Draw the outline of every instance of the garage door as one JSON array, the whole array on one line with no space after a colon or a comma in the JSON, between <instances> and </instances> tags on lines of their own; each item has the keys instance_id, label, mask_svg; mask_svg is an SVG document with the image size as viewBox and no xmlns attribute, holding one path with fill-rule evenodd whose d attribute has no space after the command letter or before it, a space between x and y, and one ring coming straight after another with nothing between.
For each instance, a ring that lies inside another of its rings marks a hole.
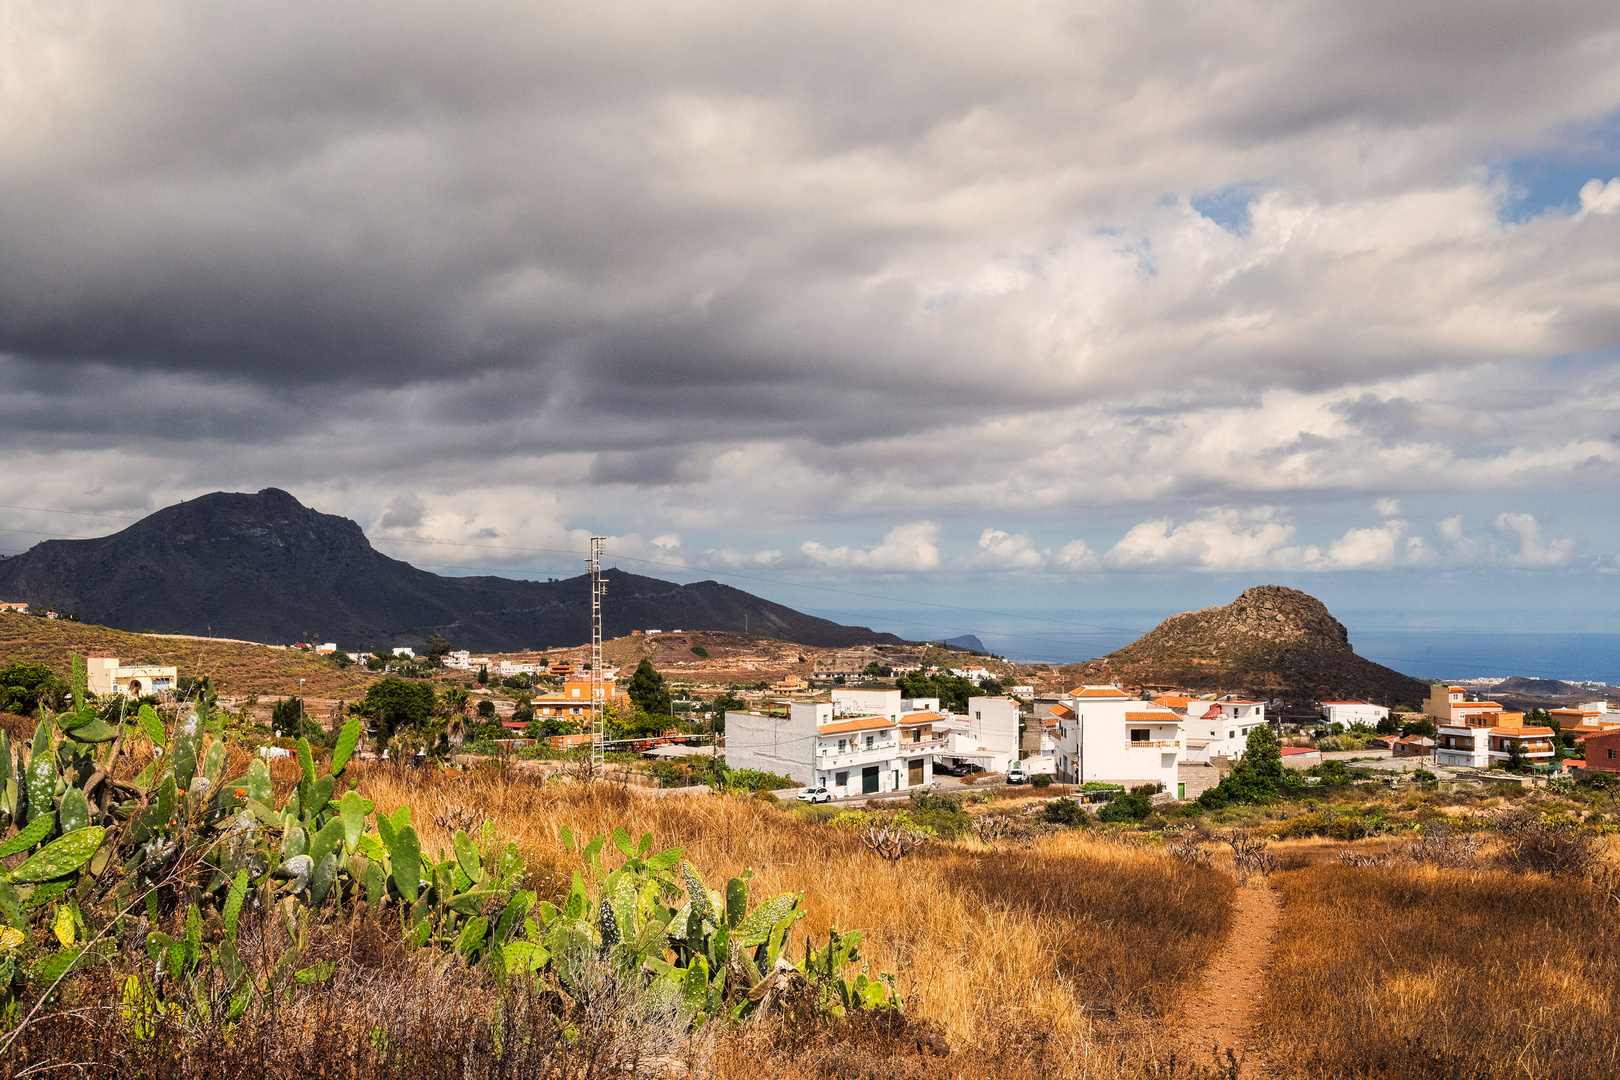
<instances>
[{"instance_id":1,"label":"garage door","mask_svg":"<svg viewBox=\"0 0 1620 1080\"><path fill-rule=\"evenodd\" d=\"M924 781L924 759L918 758L908 762L908 786L920 786Z\"/></svg>"},{"instance_id":2,"label":"garage door","mask_svg":"<svg viewBox=\"0 0 1620 1080\"><path fill-rule=\"evenodd\" d=\"M867 794L876 793L879 789L879 776L880 770L879 766L864 767L862 773L862 793Z\"/></svg>"}]
</instances>

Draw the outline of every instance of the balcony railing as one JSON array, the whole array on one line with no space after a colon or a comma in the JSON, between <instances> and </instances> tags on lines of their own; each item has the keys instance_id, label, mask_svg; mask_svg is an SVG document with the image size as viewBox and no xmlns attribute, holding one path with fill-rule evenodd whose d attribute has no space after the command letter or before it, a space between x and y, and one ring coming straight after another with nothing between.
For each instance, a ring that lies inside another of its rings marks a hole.
<instances>
[{"instance_id":1,"label":"balcony railing","mask_svg":"<svg viewBox=\"0 0 1620 1080\"><path fill-rule=\"evenodd\" d=\"M1180 744L1180 740L1133 740L1128 744L1132 748L1179 748Z\"/></svg>"}]
</instances>

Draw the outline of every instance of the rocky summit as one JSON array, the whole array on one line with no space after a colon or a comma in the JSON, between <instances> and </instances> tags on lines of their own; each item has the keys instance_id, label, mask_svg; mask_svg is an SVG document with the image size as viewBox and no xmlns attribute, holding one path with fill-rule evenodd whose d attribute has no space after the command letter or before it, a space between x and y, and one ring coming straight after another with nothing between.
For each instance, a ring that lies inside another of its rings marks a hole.
<instances>
[{"instance_id":1,"label":"rocky summit","mask_svg":"<svg viewBox=\"0 0 1620 1080\"><path fill-rule=\"evenodd\" d=\"M1427 684L1356 655L1344 627L1317 598L1290 588L1268 585L1247 589L1230 604L1172 616L1134 643L1081 667L1080 674L1088 681L1116 681L1132 686L1231 691L1288 701L1360 699L1386 705L1415 705L1427 695Z\"/></svg>"},{"instance_id":2,"label":"rocky summit","mask_svg":"<svg viewBox=\"0 0 1620 1080\"><path fill-rule=\"evenodd\" d=\"M542 582L488 576L443 578L375 551L357 522L308 508L287 492L272 488L252 494L218 492L166 508L109 537L46 541L15 557L0 559L0 598L48 606L86 621L120 629L227 637L274 644L301 640L332 641L349 650L420 645L428 634L439 633L456 647L483 652L571 646L589 639L589 592L585 576ZM684 585L609 569L603 628L609 638L645 628L744 631L811 646L837 647L902 641L895 636L817 618L710 580Z\"/></svg>"}]
</instances>

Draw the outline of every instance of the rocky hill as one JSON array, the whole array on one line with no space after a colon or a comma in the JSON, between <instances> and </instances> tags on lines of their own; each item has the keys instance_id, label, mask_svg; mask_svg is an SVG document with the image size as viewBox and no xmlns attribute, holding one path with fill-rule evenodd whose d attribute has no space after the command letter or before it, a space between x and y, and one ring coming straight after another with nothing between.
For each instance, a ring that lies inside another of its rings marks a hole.
<instances>
[{"instance_id":1,"label":"rocky hill","mask_svg":"<svg viewBox=\"0 0 1620 1080\"><path fill-rule=\"evenodd\" d=\"M1331 699L1363 699L1386 705L1415 704L1427 695L1427 684L1355 655L1346 630L1317 599L1294 589L1268 585L1245 590L1232 604L1171 616L1142 638L1104 658L1082 665L1078 673L1090 681L1116 681L1132 686L1235 691L1265 699L1280 698L1292 702Z\"/></svg>"},{"instance_id":2,"label":"rocky hill","mask_svg":"<svg viewBox=\"0 0 1620 1080\"><path fill-rule=\"evenodd\" d=\"M218 492L160 510L116 534L96 539L47 541L0 563L0 598L53 606L84 621L123 629L230 637L275 644L298 640L335 641L349 650L419 644L435 631L459 647L477 651L511 651L575 645L589 637L589 593L585 575L546 583L492 576L441 577L375 551L356 522L310 509L286 492L271 488L252 494ZM900 642L898 637L816 618L711 580L685 585L609 569L604 634L613 638L637 629L743 630L815 647Z\"/></svg>"}]
</instances>

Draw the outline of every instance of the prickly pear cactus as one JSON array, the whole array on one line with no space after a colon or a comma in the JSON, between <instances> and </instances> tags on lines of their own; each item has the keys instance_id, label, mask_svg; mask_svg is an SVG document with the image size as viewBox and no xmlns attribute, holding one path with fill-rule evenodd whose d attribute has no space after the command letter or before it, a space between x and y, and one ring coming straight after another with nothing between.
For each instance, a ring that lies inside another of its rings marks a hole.
<instances>
[{"instance_id":1,"label":"prickly pear cactus","mask_svg":"<svg viewBox=\"0 0 1620 1080\"><path fill-rule=\"evenodd\" d=\"M90 826L59 837L31 856L10 873L8 880L14 883L36 883L64 877L76 871L89 861L103 842L105 829L99 826Z\"/></svg>"}]
</instances>

